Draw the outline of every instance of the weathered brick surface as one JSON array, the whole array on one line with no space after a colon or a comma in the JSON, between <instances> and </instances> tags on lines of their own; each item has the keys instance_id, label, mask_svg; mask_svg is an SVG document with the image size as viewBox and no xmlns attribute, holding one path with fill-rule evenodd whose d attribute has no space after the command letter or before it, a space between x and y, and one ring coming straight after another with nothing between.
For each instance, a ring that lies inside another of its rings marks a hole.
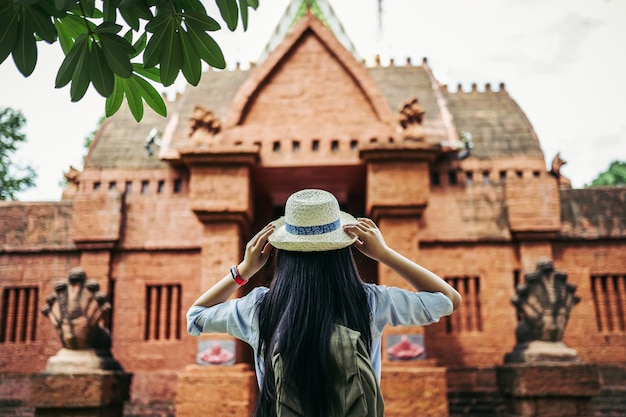
<instances>
[{"instance_id":1,"label":"weathered brick surface","mask_svg":"<svg viewBox=\"0 0 626 417\"><path fill-rule=\"evenodd\" d=\"M176 417L193 417L207 413L218 416L241 416L250 415L253 410L257 393L257 382L253 371L246 365L236 365L232 366L223 366L205 367L193 366L189 367L183 372L179 374L176 404Z\"/></svg>"},{"instance_id":2,"label":"weathered brick surface","mask_svg":"<svg viewBox=\"0 0 626 417\"><path fill-rule=\"evenodd\" d=\"M394 365L386 364L383 368L381 378L381 387L385 404L385 415L391 417L411 416L442 417L448 415L448 409L445 368L423 367L416 365Z\"/></svg>"},{"instance_id":3,"label":"weathered brick surface","mask_svg":"<svg viewBox=\"0 0 626 417\"><path fill-rule=\"evenodd\" d=\"M104 407L115 404L120 404L129 399L131 379L133 375L120 371L98 372L67 374L57 374L43 373L30 375L30 395L28 405L38 408L93 408Z\"/></svg>"},{"instance_id":4,"label":"weathered brick surface","mask_svg":"<svg viewBox=\"0 0 626 417\"><path fill-rule=\"evenodd\" d=\"M122 216L122 195L119 193L111 193L96 195L79 195L75 196L73 201L72 222L72 239L76 242L113 242L118 240L120 236Z\"/></svg>"}]
</instances>

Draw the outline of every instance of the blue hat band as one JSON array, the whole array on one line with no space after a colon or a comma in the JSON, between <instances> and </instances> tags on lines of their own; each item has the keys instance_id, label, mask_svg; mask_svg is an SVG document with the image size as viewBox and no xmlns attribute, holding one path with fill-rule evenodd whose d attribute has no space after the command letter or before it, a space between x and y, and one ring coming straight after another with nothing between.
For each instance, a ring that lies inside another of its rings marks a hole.
<instances>
[{"instance_id":1,"label":"blue hat band","mask_svg":"<svg viewBox=\"0 0 626 417\"><path fill-rule=\"evenodd\" d=\"M289 233L295 235L318 235L328 233L337 230L340 226L341 222L339 218L335 221L327 224L322 225L306 226L295 226L285 222L285 230Z\"/></svg>"}]
</instances>

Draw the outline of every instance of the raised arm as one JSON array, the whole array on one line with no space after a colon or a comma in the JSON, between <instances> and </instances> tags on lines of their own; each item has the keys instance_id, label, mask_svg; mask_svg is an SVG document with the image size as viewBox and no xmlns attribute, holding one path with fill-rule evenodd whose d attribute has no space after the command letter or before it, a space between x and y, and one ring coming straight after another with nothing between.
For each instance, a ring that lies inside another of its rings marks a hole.
<instances>
[{"instance_id":1,"label":"raised arm","mask_svg":"<svg viewBox=\"0 0 626 417\"><path fill-rule=\"evenodd\" d=\"M238 268L241 278L246 281L256 274L266 263L270 255L272 247L268 244L267 239L274 230L275 225L269 224L260 231L247 243L243 261L238 266ZM210 307L224 302L228 300L239 286L233 279L230 272L199 297L192 305L197 306Z\"/></svg>"},{"instance_id":2,"label":"raised arm","mask_svg":"<svg viewBox=\"0 0 626 417\"><path fill-rule=\"evenodd\" d=\"M386 265L406 280L418 291L440 292L447 296L451 301L455 310L461 305L461 296L456 290L436 274L405 257L388 246L384 240L381 232L373 221L367 218L359 218L356 224L343 226L346 233L357 236L358 240L354 244L362 253L369 257Z\"/></svg>"}]
</instances>

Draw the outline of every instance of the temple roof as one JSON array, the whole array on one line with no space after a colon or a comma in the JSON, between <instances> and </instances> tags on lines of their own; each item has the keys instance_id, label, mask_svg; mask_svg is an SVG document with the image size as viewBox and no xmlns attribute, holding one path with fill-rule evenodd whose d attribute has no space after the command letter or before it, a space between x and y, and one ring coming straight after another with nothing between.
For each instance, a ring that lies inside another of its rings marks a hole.
<instances>
[{"instance_id":1,"label":"temple roof","mask_svg":"<svg viewBox=\"0 0 626 417\"><path fill-rule=\"evenodd\" d=\"M269 55L284 39L288 32L307 12L311 12L331 30L337 39L347 50L351 52L356 59L360 59L354 45L345 30L341 22L336 15L328 0L291 0L261 54L257 63L262 63Z\"/></svg>"}]
</instances>

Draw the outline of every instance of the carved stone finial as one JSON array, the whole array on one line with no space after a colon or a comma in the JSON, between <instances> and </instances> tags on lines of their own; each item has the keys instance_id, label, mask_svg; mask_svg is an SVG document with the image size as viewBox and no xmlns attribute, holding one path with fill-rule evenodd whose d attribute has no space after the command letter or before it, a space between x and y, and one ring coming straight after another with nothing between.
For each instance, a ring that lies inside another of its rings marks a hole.
<instances>
[{"instance_id":1,"label":"carved stone finial","mask_svg":"<svg viewBox=\"0 0 626 417\"><path fill-rule=\"evenodd\" d=\"M577 287L567 282L567 275L560 271L556 271L551 260L547 258L540 258L537 262L535 271L525 275L525 282L519 285L515 294L511 299L512 304L516 307L519 321L516 331L517 344L513 352L507 355L506 360L510 362L520 362L540 360L579 360L576 352L566 347L562 342L562 337L572 309L581 299L574 294Z\"/></svg>"},{"instance_id":2,"label":"carved stone finial","mask_svg":"<svg viewBox=\"0 0 626 417\"><path fill-rule=\"evenodd\" d=\"M218 117L210 110L200 105L196 105L190 119L189 135L192 141L196 145L208 145L217 142L217 137L221 130L221 123Z\"/></svg>"},{"instance_id":3,"label":"carved stone finial","mask_svg":"<svg viewBox=\"0 0 626 417\"><path fill-rule=\"evenodd\" d=\"M571 184L570 180L566 177L562 175L560 171L562 166L568 163L564 160L563 160L559 151L552 160L551 165L550 174L557 178L558 183L560 188L571 188Z\"/></svg>"},{"instance_id":4,"label":"carved stone finial","mask_svg":"<svg viewBox=\"0 0 626 417\"><path fill-rule=\"evenodd\" d=\"M418 98L412 98L405 102L399 112L398 117L398 123L402 130L402 134L405 139L412 140L424 140L425 134L422 124L425 111L423 107L419 103Z\"/></svg>"},{"instance_id":5,"label":"carved stone finial","mask_svg":"<svg viewBox=\"0 0 626 417\"><path fill-rule=\"evenodd\" d=\"M70 166L68 171L64 173L64 177L67 182L67 187L63 191L62 195L62 199L67 200L65 199L70 199L78 192L80 180L81 171L78 170L72 166Z\"/></svg>"}]
</instances>

